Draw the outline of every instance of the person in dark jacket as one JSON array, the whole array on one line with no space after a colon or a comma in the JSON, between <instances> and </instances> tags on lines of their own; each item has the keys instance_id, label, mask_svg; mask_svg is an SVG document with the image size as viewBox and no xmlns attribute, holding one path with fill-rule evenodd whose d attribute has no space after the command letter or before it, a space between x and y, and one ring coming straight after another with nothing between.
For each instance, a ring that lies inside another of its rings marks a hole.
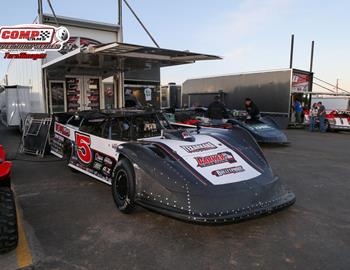
<instances>
[{"instance_id":1,"label":"person in dark jacket","mask_svg":"<svg viewBox=\"0 0 350 270\"><path fill-rule=\"evenodd\" d=\"M245 107L248 114L247 120L250 121L255 121L259 120L260 116L260 111L256 104L249 98L246 98L245 103Z\"/></svg>"},{"instance_id":2,"label":"person in dark jacket","mask_svg":"<svg viewBox=\"0 0 350 270\"><path fill-rule=\"evenodd\" d=\"M215 96L214 101L209 105L207 113L208 113L208 117L210 118L212 126L213 125L218 125L223 124L223 120L227 114L225 105L220 101L220 97L219 96Z\"/></svg>"}]
</instances>

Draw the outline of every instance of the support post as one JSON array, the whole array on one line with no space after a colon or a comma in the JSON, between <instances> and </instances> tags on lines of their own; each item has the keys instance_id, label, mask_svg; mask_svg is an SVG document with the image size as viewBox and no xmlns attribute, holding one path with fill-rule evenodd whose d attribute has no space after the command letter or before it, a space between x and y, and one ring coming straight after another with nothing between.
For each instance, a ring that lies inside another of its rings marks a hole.
<instances>
[{"instance_id":1,"label":"support post","mask_svg":"<svg viewBox=\"0 0 350 270\"><path fill-rule=\"evenodd\" d=\"M290 57L290 68L293 68L293 64L294 48L294 34L292 34L291 38L291 42Z\"/></svg>"},{"instance_id":2,"label":"support post","mask_svg":"<svg viewBox=\"0 0 350 270\"><path fill-rule=\"evenodd\" d=\"M113 77L113 81L115 93L115 104L116 108L123 108L125 104L124 82L124 63L123 61L119 56L117 60L116 59L117 65L117 72L115 73ZM123 0L118 0L118 20L119 30L117 36L117 42L123 43Z\"/></svg>"},{"instance_id":3,"label":"support post","mask_svg":"<svg viewBox=\"0 0 350 270\"><path fill-rule=\"evenodd\" d=\"M118 42L123 42L123 0L118 0L118 23L119 27L118 36Z\"/></svg>"},{"instance_id":4,"label":"support post","mask_svg":"<svg viewBox=\"0 0 350 270\"><path fill-rule=\"evenodd\" d=\"M38 0L38 23L41 24L43 23L43 7L42 0Z\"/></svg>"},{"instance_id":5,"label":"support post","mask_svg":"<svg viewBox=\"0 0 350 270\"><path fill-rule=\"evenodd\" d=\"M315 42L313 40L312 42L311 47L311 51L310 66L310 72L314 71L313 70L313 66L314 54L314 46Z\"/></svg>"}]
</instances>

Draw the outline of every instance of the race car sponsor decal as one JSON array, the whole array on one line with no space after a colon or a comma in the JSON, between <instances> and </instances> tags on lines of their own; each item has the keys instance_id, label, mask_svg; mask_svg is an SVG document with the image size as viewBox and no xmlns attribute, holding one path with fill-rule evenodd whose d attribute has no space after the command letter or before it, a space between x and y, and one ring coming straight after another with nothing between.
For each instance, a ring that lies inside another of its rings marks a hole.
<instances>
[{"instance_id":1,"label":"race car sponsor decal","mask_svg":"<svg viewBox=\"0 0 350 270\"><path fill-rule=\"evenodd\" d=\"M204 143L193 145L191 145L179 146L187 152L190 153L201 152L210 150L218 148L212 143L210 142L206 142Z\"/></svg>"},{"instance_id":2,"label":"race car sponsor decal","mask_svg":"<svg viewBox=\"0 0 350 270\"><path fill-rule=\"evenodd\" d=\"M56 133L55 133L54 137L51 141L51 148L50 152L55 155L61 158L64 156L64 146L65 138L62 136Z\"/></svg>"},{"instance_id":3,"label":"race car sponsor decal","mask_svg":"<svg viewBox=\"0 0 350 270\"><path fill-rule=\"evenodd\" d=\"M109 168L106 166L105 165L102 169L102 174L104 174L106 176L111 176L111 172L112 172L111 168Z\"/></svg>"},{"instance_id":4,"label":"race car sponsor decal","mask_svg":"<svg viewBox=\"0 0 350 270\"><path fill-rule=\"evenodd\" d=\"M93 168L94 169L98 171L100 171L101 170L103 165L101 163L95 162L94 161Z\"/></svg>"},{"instance_id":5,"label":"race car sponsor decal","mask_svg":"<svg viewBox=\"0 0 350 270\"><path fill-rule=\"evenodd\" d=\"M215 177L219 177L230 174L234 174L239 173L244 171L244 168L241 166L234 166L236 167L232 167L216 170L211 172L213 173L210 174L217 176Z\"/></svg>"},{"instance_id":6,"label":"race car sponsor decal","mask_svg":"<svg viewBox=\"0 0 350 270\"><path fill-rule=\"evenodd\" d=\"M187 131L183 131L181 134L182 139L185 140L189 140L193 139L193 136Z\"/></svg>"},{"instance_id":7,"label":"race car sponsor decal","mask_svg":"<svg viewBox=\"0 0 350 270\"><path fill-rule=\"evenodd\" d=\"M104 156L99 153L96 153L95 156L95 161L100 162L102 163L104 159Z\"/></svg>"},{"instance_id":8,"label":"race car sponsor decal","mask_svg":"<svg viewBox=\"0 0 350 270\"><path fill-rule=\"evenodd\" d=\"M105 157L104 160L104 164L109 167L111 167L113 164L113 160L111 158L107 157Z\"/></svg>"},{"instance_id":9,"label":"race car sponsor decal","mask_svg":"<svg viewBox=\"0 0 350 270\"><path fill-rule=\"evenodd\" d=\"M56 122L55 125L55 132L65 137L69 138L70 136L70 129L61 124L60 124Z\"/></svg>"},{"instance_id":10,"label":"race car sponsor decal","mask_svg":"<svg viewBox=\"0 0 350 270\"><path fill-rule=\"evenodd\" d=\"M226 163L232 163L236 162L235 158L233 156L230 152L226 151L224 152L222 152L215 154L207 156L195 157L194 158L197 162L198 163L197 166L200 167L206 167L219 164Z\"/></svg>"}]
</instances>

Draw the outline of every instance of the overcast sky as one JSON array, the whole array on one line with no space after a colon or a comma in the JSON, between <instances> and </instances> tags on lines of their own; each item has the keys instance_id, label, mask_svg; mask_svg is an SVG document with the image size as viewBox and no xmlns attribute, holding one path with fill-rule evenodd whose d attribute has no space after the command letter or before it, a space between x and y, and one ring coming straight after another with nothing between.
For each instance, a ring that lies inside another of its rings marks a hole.
<instances>
[{"instance_id":1,"label":"overcast sky","mask_svg":"<svg viewBox=\"0 0 350 270\"><path fill-rule=\"evenodd\" d=\"M350 1L344 0L325 1L285 0L179 0L128 0L159 43L161 47L183 50L188 50L222 56L225 60L217 61L209 61L188 65L162 69L162 83L174 82L181 83L188 78L261 70L285 68L289 67L290 34L295 33L295 51L294 68L308 69L309 65L311 41L316 40L314 70L316 76L332 83L338 78L341 87L350 90L350 18L349 14L350 6ZM90 1L82 0L51 0L57 14L61 15L114 23L117 19L117 1L107 0ZM32 22L37 13L36 0L12 0L3 2L0 25L11 25ZM148 45L153 45L127 9L124 9L124 42ZM8 62L1 55L0 70L0 79L5 74ZM46 12L50 10L45 6Z\"/></svg>"}]
</instances>

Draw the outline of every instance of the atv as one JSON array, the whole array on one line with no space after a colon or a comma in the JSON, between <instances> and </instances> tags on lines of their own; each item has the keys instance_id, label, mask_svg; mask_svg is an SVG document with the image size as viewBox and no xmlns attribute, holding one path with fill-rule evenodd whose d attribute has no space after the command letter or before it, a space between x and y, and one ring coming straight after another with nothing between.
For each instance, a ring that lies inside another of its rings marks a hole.
<instances>
[{"instance_id":1,"label":"atv","mask_svg":"<svg viewBox=\"0 0 350 270\"><path fill-rule=\"evenodd\" d=\"M11 169L12 163L8 161L5 161L5 152L2 145L0 145L0 253L8 252L16 248L18 243L18 234L17 221L16 208L15 204L14 195L11 189Z\"/></svg>"}]
</instances>

